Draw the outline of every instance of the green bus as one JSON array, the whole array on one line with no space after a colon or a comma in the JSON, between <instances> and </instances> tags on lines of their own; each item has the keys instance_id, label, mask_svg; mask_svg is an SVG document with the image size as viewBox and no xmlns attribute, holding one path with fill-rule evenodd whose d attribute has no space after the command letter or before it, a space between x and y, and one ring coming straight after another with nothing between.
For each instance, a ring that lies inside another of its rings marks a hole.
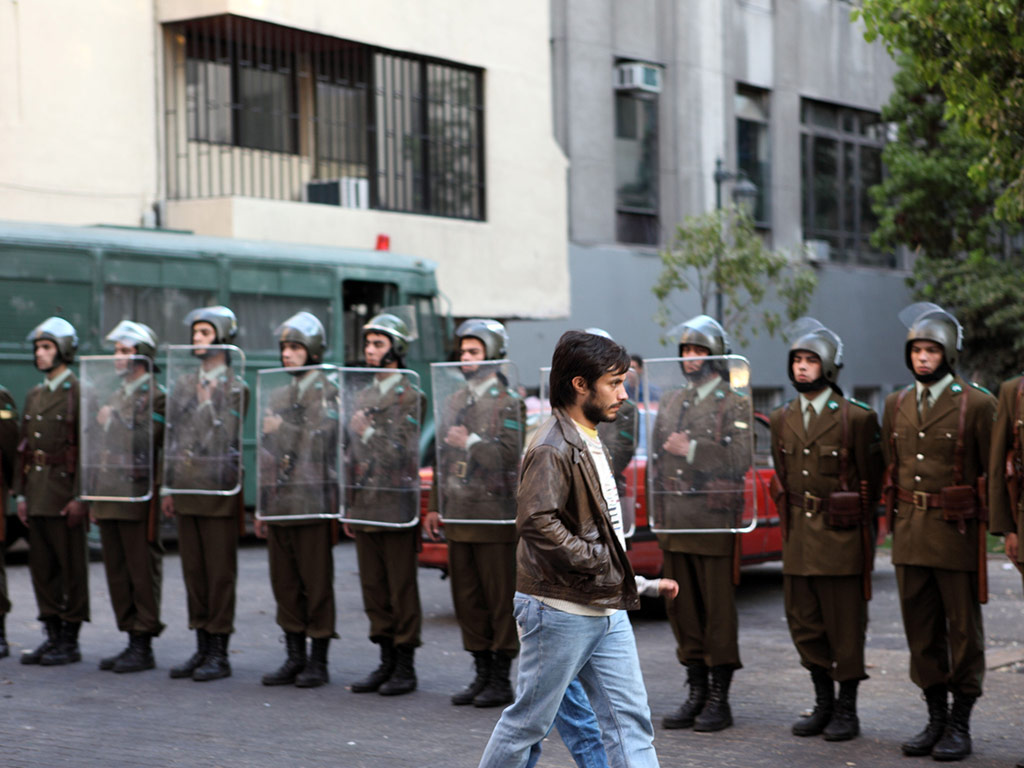
<instances>
[{"instance_id":1,"label":"green bus","mask_svg":"<svg viewBox=\"0 0 1024 768\"><path fill-rule=\"evenodd\" d=\"M0 221L0 383L12 391L20 408L28 389L40 380L26 336L43 318L59 314L79 330L79 355L110 354L102 339L122 318L150 324L163 344L190 344L189 330L181 320L194 307L223 304L237 313L240 329L235 343L247 354L246 376L254 397L257 369L279 366L275 327L293 313L306 309L321 319L327 330L329 347L324 363L359 365L362 359L361 326L383 307L405 305L413 307L419 334L405 362L420 373L422 386L429 391L429 363L447 359L452 330L451 314L442 310L434 262L382 251L197 236L188 232L103 226L77 227ZM247 499L254 499L255 408L250 408L245 430ZM431 413L424 414L423 446L432 439Z\"/></svg>"}]
</instances>

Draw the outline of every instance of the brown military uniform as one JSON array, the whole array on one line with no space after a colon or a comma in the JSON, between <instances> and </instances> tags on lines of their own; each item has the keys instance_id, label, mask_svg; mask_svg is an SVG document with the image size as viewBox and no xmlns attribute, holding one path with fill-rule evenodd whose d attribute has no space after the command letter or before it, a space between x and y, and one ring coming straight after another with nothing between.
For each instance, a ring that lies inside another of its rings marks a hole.
<instances>
[{"instance_id":1,"label":"brown military uniform","mask_svg":"<svg viewBox=\"0 0 1024 768\"><path fill-rule=\"evenodd\" d=\"M771 414L771 440L774 465L788 497L777 502L787 521L784 526L783 559L785 608L792 639L806 669L823 668L838 682L866 679L864 663L864 645L867 622L867 597L865 593L865 569L869 580L873 554L874 518L883 471L877 414L865 406L831 392L821 412L812 416L805 431L802 398L798 397ZM830 495L843 490L860 494L859 519L840 519L830 507Z\"/></svg>"},{"instance_id":2,"label":"brown military uniform","mask_svg":"<svg viewBox=\"0 0 1024 768\"><path fill-rule=\"evenodd\" d=\"M751 459L750 404L730 389L723 379L705 397L698 399L697 388L689 386L662 397L652 436L652 460L657 466L654 497L650 500L656 517L671 526L699 528L728 528L739 526L743 503L743 495L725 494L728 499L721 508L710 508L708 499L709 481L724 479L740 490ZM675 600L666 602L669 619L677 641L677 657L682 664L703 662L710 666L741 667L738 645L738 620L735 604L733 576L736 535L728 533L658 534L659 545L664 552L664 576L677 581L681 590ZM684 456L673 455L661 447L672 433L684 431L696 442L692 463Z\"/></svg>"},{"instance_id":3,"label":"brown military uniform","mask_svg":"<svg viewBox=\"0 0 1024 768\"><path fill-rule=\"evenodd\" d=\"M414 520L418 512L419 494L406 491L407 483L415 483L418 472L418 442L414 439L427 403L424 394L404 377L384 392L381 385L389 381L392 374L384 370L383 377L356 394L354 407L370 416L373 431L369 437L350 434L348 465L350 493L347 518L399 523ZM422 616L418 588L417 556L420 540L419 527L391 527L359 524L351 526L355 536L364 608L370 621L369 638L374 642L390 639L396 645L419 645Z\"/></svg>"},{"instance_id":4,"label":"brown military uniform","mask_svg":"<svg viewBox=\"0 0 1024 768\"><path fill-rule=\"evenodd\" d=\"M261 476L271 479L272 486L262 480L263 516L286 517L290 515L337 515L338 390L320 370L311 370L271 393L269 409L283 420L275 432L261 438ZM330 519L268 519L267 538L271 585L277 606L277 623L285 633L300 633L313 638L337 638L333 564L334 524Z\"/></svg>"},{"instance_id":5,"label":"brown military uniform","mask_svg":"<svg viewBox=\"0 0 1024 768\"><path fill-rule=\"evenodd\" d=\"M85 524L68 527L68 520L59 513L78 493L78 425L79 389L77 378L70 371L54 392L44 383L32 388L26 397L15 492L26 497L29 520L29 565L41 620L58 619L71 623L89 621L88 562Z\"/></svg>"},{"instance_id":6,"label":"brown military uniform","mask_svg":"<svg viewBox=\"0 0 1024 768\"><path fill-rule=\"evenodd\" d=\"M449 397L445 404L440 429L461 425L478 438L467 450L445 445L440 434L441 458L430 501L431 509L437 510L438 473L443 477L443 507L453 602L466 651L499 651L513 659L518 653L518 636L512 612L512 601L515 590L515 494L526 406L493 375L480 393L475 382ZM506 520L507 524L473 524L460 521L473 519Z\"/></svg>"},{"instance_id":7,"label":"brown military uniform","mask_svg":"<svg viewBox=\"0 0 1024 768\"><path fill-rule=\"evenodd\" d=\"M197 394L199 375L185 375L173 383L167 414L178 414L185 419L179 424L167 422L165 481L168 487L203 489L229 488L241 482L238 458L239 421L244 420L249 401L249 391L245 383L226 367L218 376L208 405L200 406ZM240 492L229 496L213 495L174 494L182 570L186 588L190 629L201 629L213 634L233 633L237 571L237 546L244 501Z\"/></svg>"},{"instance_id":8,"label":"brown military uniform","mask_svg":"<svg viewBox=\"0 0 1024 768\"><path fill-rule=\"evenodd\" d=\"M1021 386L1024 377L1019 376L1002 383L998 393L998 402L991 442L991 454L989 464L989 501L990 529L995 534L1021 533L1024 493L1019 493L1016 508L1012 503L1008 489L1006 464L1010 453L1016 449L1014 470L1019 488L1022 454L1024 447L1024 390ZM1024 548L1018 546L1017 558L1018 568L1024 563Z\"/></svg>"},{"instance_id":9,"label":"brown military uniform","mask_svg":"<svg viewBox=\"0 0 1024 768\"><path fill-rule=\"evenodd\" d=\"M143 472L125 482L123 470L101 468L93 486L97 495L129 495L139 498L151 490L153 495L150 501L134 502L93 501L90 512L100 525L104 564L113 609L119 631L159 636L164 627L160 615L163 546L159 536L157 472L157 452L162 442L166 397L162 387L152 388L152 374L146 374L145 381L133 388L121 386L108 404L113 409L107 428L95 422L96 414L86 414L94 422L87 428L96 436L99 449L106 443L119 449L132 443L133 455L153 463L153 475ZM150 490L151 476L155 482Z\"/></svg>"},{"instance_id":10,"label":"brown military uniform","mask_svg":"<svg viewBox=\"0 0 1024 768\"><path fill-rule=\"evenodd\" d=\"M923 689L944 684L957 695L980 697L985 665L982 617L978 594L978 524L976 520L946 520L938 495L943 488L956 484L975 487L986 474L996 399L955 376L922 419L919 415L915 386L911 384L896 411L900 391L890 394L886 401L882 430L883 449L888 463L895 466L894 481L897 499L893 532L893 559L896 569L905 630L911 655L910 673L912 681ZM958 484L954 471L960 409L966 398L963 436L963 475Z\"/></svg>"},{"instance_id":11,"label":"brown military uniform","mask_svg":"<svg viewBox=\"0 0 1024 768\"><path fill-rule=\"evenodd\" d=\"M0 386L0 618L10 612L11 604L7 587L4 554L5 529L9 494L13 483L17 457L17 449L19 437L18 413L15 401L9 391Z\"/></svg>"}]
</instances>

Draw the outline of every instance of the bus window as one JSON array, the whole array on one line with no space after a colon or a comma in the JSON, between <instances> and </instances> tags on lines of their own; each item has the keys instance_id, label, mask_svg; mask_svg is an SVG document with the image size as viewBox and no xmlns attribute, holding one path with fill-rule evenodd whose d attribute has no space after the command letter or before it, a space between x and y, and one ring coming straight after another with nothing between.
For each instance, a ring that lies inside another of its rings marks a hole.
<instances>
[{"instance_id":1,"label":"bus window","mask_svg":"<svg viewBox=\"0 0 1024 768\"><path fill-rule=\"evenodd\" d=\"M445 329L438 312L436 298L427 296L412 296L411 299L417 315L419 337L413 346L413 355L416 359L433 362L446 360L446 353L444 333Z\"/></svg>"},{"instance_id":2,"label":"bus window","mask_svg":"<svg viewBox=\"0 0 1024 768\"><path fill-rule=\"evenodd\" d=\"M191 344L189 332L181 320L194 308L218 304L215 291L194 290L155 286L154 287L108 284L104 287L101 338L121 320L131 320L147 324L154 330L161 345L170 344Z\"/></svg>"},{"instance_id":3,"label":"bus window","mask_svg":"<svg viewBox=\"0 0 1024 768\"><path fill-rule=\"evenodd\" d=\"M395 284L378 282L346 280L342 284L342 299L344 310L344 359L347 364L362 365L364 360L361 327L383 307L396 304L398 300L398 289Z\"/></svg>"},{"instance_id":4,"label":"bus window","mask_svg":"<svg viewBox=\"0 0 1024 768\"><path fill-rule=\"evenodd\" d=\"M235 343L246 352L270 351L277 352L278 344L274 332L283 321L300 311L308 311L319 319L329 334L332 327L331 308L329 299L259 294L236 293L231 295L229 306L235 313L239 323L239 332ZM335 348L334 340L328 337L327 344L330 349Z\"/></svg>"},{"instance_id":5,"label":"bus window","mask_svg":"<svg viewBox=\"0 0 1024 768\"><path fill-rule=\"evenodd\" d=\"M91 286L86 283L69 283L51 280L28 281L24 280L1 280L0 296L0 342L6 346L12 344L20 348L26 343L26 337L34 327L48 317L54 315L62 316L75 326L83 343L82 350L86 351L89 345L88 340L89 312L91 304Z\"/></svg>"}]
</instances>

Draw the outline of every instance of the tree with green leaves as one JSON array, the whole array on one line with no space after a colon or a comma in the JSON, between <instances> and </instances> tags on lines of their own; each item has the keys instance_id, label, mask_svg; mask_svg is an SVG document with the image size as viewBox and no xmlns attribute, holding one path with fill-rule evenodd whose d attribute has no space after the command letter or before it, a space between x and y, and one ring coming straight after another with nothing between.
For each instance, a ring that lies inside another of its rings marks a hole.
<instances>
[{"instance_id":1,"label":"tree with green leaves","mask_svg":"<svg viewBox=\"0 0 1024 768\"><path fill-rule=\"evenodd\" d=\"M742 345L747 343L749 334L755 336L763 329L772 337L782 326L806 313L818 279L804 259L797 259L786 253L769 250L755 229L751 217L734 206L688 218L678 227L670 244L661 254L662 270L652 290L658 301L657 320L664 328L682 314L674 301L677 293L696 292L702 313L717 316L719 299L721 303L721 316L717 318ZM762 306L771 291L782 305L782 311L777 311L774 305Z\"/></svg>"}]
</instances>

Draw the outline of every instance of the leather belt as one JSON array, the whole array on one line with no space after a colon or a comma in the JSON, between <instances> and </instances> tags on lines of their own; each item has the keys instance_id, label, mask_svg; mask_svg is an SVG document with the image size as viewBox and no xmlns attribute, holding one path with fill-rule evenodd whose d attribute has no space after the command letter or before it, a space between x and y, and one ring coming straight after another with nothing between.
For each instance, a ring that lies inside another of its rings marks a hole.
<instances>
[{"instance_id":1,"label":"leather belt","mask_svg":"<svg viewBox=\"0 0 1024 768\"><path fill-rule=\"evenodd\" d=\"M800 494L788 492L788 501L790 505L804 510L811 513L824 512L828 510L828 499L824 499L815 496L807 492Z\"/></svg>"},{"instance_id":2,"label":"leather belt","mask_svg":"<svg viewBox=\"0 0 1024 768\"><path fill-rule=\"evenodd\" d=\"M897 487L896 494L898 500L913 504L915 510L921 511L925 511L930 508L939 508L943 506L940 493L930 493L922 491L910 491L906 490L901 487Z\"/></svg>"},{"instance_id":3,"label":"leather belt","mask_svg":"<svg viewBox=\"0 0 1024 768\"><path fill-rule=\"evenodd\" d=\"M36 466L41 466L61 464L65 461L66 451L62 451L56 454L49 454L44 451L36 449L29 452L30 463Z\"/></svg>"}]
</instances>

